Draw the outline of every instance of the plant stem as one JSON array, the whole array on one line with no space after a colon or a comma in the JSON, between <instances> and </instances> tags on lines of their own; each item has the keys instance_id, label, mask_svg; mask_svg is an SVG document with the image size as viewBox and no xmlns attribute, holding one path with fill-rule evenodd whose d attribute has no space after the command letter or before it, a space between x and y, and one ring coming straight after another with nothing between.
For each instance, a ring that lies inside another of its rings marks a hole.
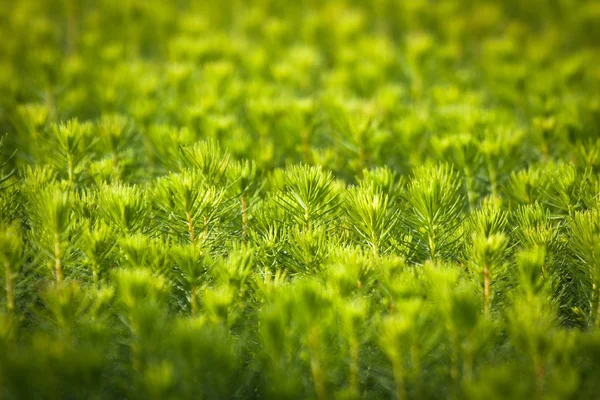
<instances>
[{"instance_id":1,"label":"plant stem","mask_svg":"<svg viewBox=\"0 0 600 400\"><path fill-rule=\"evenodd\" d=\"M67 164L68 180L70 185L73 186L74 182L73 173L73 161L71 156L70 153L67 153Z\"/></svg>"},{"instance_id":2,"label":"plant stem","mask_svg":"<svg viewBox=\"0 0 600 400\"><path fill-rule=\"evenodd\" d=\"M473 376L473 372L474 356L473 351L465 351L465 354L463 358L463 380L468 382L472 380Z\"/></svg>"},{"instance_id":3,"label":"plant stem","mask_svg":"<svg viewBox=\"0 0 600 400\"><path fill-rule=\"evenodd\" d=\"M119 182L120 180L119 160L118 154L116 152L112 152L112 159L113 175L113 179L115 182Z\"/></svg>"},{"instance_id":4,"label":"plant stem","mask_svg":"<svg viewBox=\"0 0 600 400\"><path fill-rule=\"evenodd\" d=\"M131 347L132 365L133 371L137 372L141 371L142 364L141 355L141 348L139 334L140 330L137 321L131 319L131 328L130 326L132 339Z\"/></svg>"},{"instance_id":5,"label":"plant stem","mask_svg":"<svg viewBox=\"0 0 600 400\"><path fill-rule=\"evenodd\" d=\"M472 172L470 167L465 167L464 171L466 179L467 198L468 198L469 209L472 210L475 208L475 196L473 192L473 181Z\"/></svg>"},{"instance_id":6,"label":"plant stem","mask_svg":"<svg viewBox=\"0 0 600 400\"><path fill-rule=\"evenodd\" d=\"M534 356L535 371L536 393L536 399L543 399L544 397L543 395L545 383L545 367L539 356Z\"/></svg>"},{"instance_id":7,"label":"plant stem","mask_svg":"<svg viewBox=\"0 0 600 400\"><path fill-rule=\"evenodd\" d=\"M350 341L350 354L351 358L350 371L350 386L354 395L358 398L359 388L359 345L357 339L353 336Z\"/></svg>"},{"instance_id":8,"label":"plant stem","mask_svg":"<svg viewBox=\"0 0 600 400\"><path fill-rule=\"evenodd\" d=\"M484 306L485 314L488 315L490 311L490 283L491 283L489 266L487 263L484 267L483 271L484 281Z\"/></svg>"},{"instance_id":9,"label":"plant stem","mask_svg":"<svg viewBox=\"0 0 600 400\"><path fill-rule=\"evenodd\" d=\"M209 231L208 222L208 217L204 216L204 240L206 241L208 238Z\"/></svg>"},{"instance_id":10,"label":"plant stem","mask_svg":"<svg viewBox=\"0 0 600 400\"><path fill-rule=\"evenodd\" d=\"M15 304L13 286L13 280L12 271L10 267L10 263L6 263L5 266L6 291L7 293L7 312L11 318L14 314Z\"/></svg>"},{"instance_id":11,"label":"plant stem","mask_svg":"<svg viewBox=\"0 0 600 400\"><path fill-rule=\"evenodd\" d=\"M590 321L594 320L594 321L594 327L598 327L599 322L597 317L594 319L594 308L598 309L600 306L600 302L597 301L598 293L598 286L595 282L594 279L594 275L592 269L590 269L590 278L592 281L592 287L590 303L589 318Z\"/></svg>"},{"instance_id":12,"label":"plant stem","mask_svg":"<svg viewBox=\"0 0 600 400\"><path fill-rule=\"evenodd\" d=\"M491 192L492 196L497 196L497 174L495 169L489 160L488 161L488 175L489 173Z\"/></svg>"},{"instance_id":13,"label":"plant stem","mask_svg":"<svg viewBox=\"0 0 600 400\"><path fill-rule=\"evenodd\" d=\"M93 274L93 278L94 286L97 288L99 288L99 277L98 266L96 265L94 265L92 269Z\"/></svg>"},{"instance_id":14,"label":"plant stem","mask_svg":"<svg viewBox=\"0 0 600 400\"><path fill-rule=\"evenodd\" d=\"M434 235L431 232L428 236L428 244L430 256L430 258L433 261L437 260L436 259L436 247Z\"/></svg>"},{"instance_id":15,"label":"plant stem","mask_svg":"<svg viewBox=\"0 0 600 400\"><path fill-rule=\"evenodd\" d=\"M196 295L196 291L197 289L195 284L193 284L191 288L191 312L192 316L196 316L197 312Z\"/></svg>"},{"instance_id":16,"label":"plant stem","mask_svg":"<svg viewBox=\"0 0 600 400\"><path fill-rule=\"evenodd\" d=\"M62 263L61 256L60 236L58 232L55 235L55 271L56 275L57 283L61 283L63 279Z\"/></svg>"},{"instance_id":17,"label":"plant stem","mask_svg":"<svg viewBox=\"0 0 600 400\"><path fill-rule=\"evenodd\" d=\"M417 345L412 345L410 349L410 355L412 363L412 370L415 377L420 378L422 373L421 360L419 348ZM417 383L415 390L416 394L416 398L423 398L422 389L422 383ZM420 382L420 380L417 381Z\"/></svg>"},{"instance_id":18,"label":"plant stem","mask_svg":"<svg viewBox=\"0 0 600 400\"><path fill-rule=\"evenodd\" d=\"M186 213L188 228L190 240L192 245L195 245L195 236L192 218L190 212L188 211L186 211Z\"/></svg>"},{"instance_id":19,"label":"plant stem","mask_svg":"<svg viewBox=\"0 0 600 400\"><path fill-rule=\"evenodd\" d=\"M245 195L242 195L241 198L242 223L242 239L245 240L247 235L248 220L247 205L247 200Z\"/></svg>"},{"instance_id":20,"label":"plant stem","mask_svg":"<svg viewBox=\"0 0 600 400\"><path fill-rule=\"evenodd\" d=\"M371 228L370 231L370 237L372 252L375 259L379 258L379 252L378 237L373 228Z\"/></svg>"},{"instance_id":21,"label":"plant stem","mask_svg":"<svg viewBox=\"0 0 600 400\"><path fill-rule=\"evenodd\" d=\"M450 373L451 377L455 384L457 391L460 384L459 376L460 364L460 341L457 333L452 327L449 331L449 335L451 339L451 364Z\"/></svg>"},{"instance_id":22,"label":"plant stem","mask_svg":"<svg viewBox=\"0 0 600 400\"><path fill-rule=\"evenodd\" d=\"M317 400L322 400L326 399L325 386L322 375L321 364L318 356L319 352L318 345L318 328L314 326L311 326L308 333L308 343L311 353L311 358L310 362L312 375L315 388L316 396Z\"/></svg>"},{"instance_id":23,"label":"plant stem","mask_svg":"<svg viewBox=\"0 0 600 400\"><path fill-rule=\"evenodd\" d=\"M393 374L396 387L396 395L398 400L402 400L406 398L406 391L404 383L404 374L401 361L399 355L394 357L392 361Z\"/></svg>"},{"instance_id":24,"label":"plant stem","mask_svg":"<svg viewBox=\"0 0 600 400\"><path fill-rule=\"evenodd\" d=\"M374 258L377 259L379 258L379 249L377 245L377 244L374 243L372 246L372 250Z\"/></svg>"},{"instance_id":25,"label":"plant stem","mask_svg":"<svg viewBox=\"0 0 600 400\"><path fill-rule=\"evenodd\" d=\"M596 295L596 309L595 328L598 329L600 328L600 289L598 285L594 284L594 291Z\"/></svg>"},{"instance_id":26,"label":"plant stem","mask_svg":"<svg viewBox=\"0 0 600 400\"><path fill-rule=\"evenodd\" d=\"M546 139L544 136L543 141L543 142L541 146L542 150L543 159L545 162L549 160L550 156L549 147Z\"/></svg>"},{"instance_id":27,"label":"plant stem","mask_svg":"<svg viewBox=\"0 0 600 400\"><path fill-rule=\"evenodd\" d=\"M310 228L310 216L308 204L307 207L306 206L304 216L305 222L304 230L309 230Z\"/></svg>"}]
</instances>

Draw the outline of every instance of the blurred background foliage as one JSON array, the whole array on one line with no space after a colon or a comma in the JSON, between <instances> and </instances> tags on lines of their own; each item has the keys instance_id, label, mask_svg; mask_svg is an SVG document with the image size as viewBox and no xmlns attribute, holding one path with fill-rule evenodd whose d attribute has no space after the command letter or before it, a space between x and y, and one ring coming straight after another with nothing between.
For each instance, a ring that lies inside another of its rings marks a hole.
<instances>
[{"instance_id":1,"label":"blurred background foliage","mask_svg":"<svg viewBox=\"0 0 600 400\"><path fill-rule=\"evenodd\" d=\"M157 398L341 398L494 398L597 399L600 386L600 2L593 0L373 0L291 1L21 0L0 3L0 230L0 398Z\"/></svg>"}]
</instances>

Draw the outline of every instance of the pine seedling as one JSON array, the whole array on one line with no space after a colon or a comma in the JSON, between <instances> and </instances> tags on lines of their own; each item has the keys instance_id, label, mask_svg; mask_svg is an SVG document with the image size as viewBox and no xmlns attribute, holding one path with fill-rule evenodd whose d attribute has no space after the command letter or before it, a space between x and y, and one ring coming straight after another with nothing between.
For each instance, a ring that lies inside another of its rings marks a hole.
<instances>
[{"instance_id":1,"label":"pine seedling","mask_svg":"<svg viewBox=\"0 0 600 400\"><path fill-rule=\"evenodd\" d=\"M353 297L363 294L369 294L373 292L378 284L385 284L379 281L384 279L379 274L383 268L381 264L374 264L370 251L365 252L363 249L341 246L337 246L333 251L328 262L323 270L323 276L327 284L327 288L344 298ZM395 268L389 265L385 265L387 273Z\"/></svg>"},{"instance_id":2,"label":"pine seedling","mask_svg":"<svg viewBox=\"0 0 600 400\"><path fill-rule=\"evenodd\" d=\"M286 270L294 274L313 274L321 270L323 266L335 245L335 238L328 237L326 228L323 226L318 226L313 228L305 229L298 227L292 228L289 234L289 241L286 247L285 256L282 263Z\"/></svg>"},{"instance_id":3,"label":"pine seedling","mask_svg":"<svg viewBox=\"0 0 600 400\"><path fill-rule=\"evenodd\" d=\"M548 303L546 296L539 296L517 297L513 302L512 306L507 310L508 332L511 341L518 351L528 356L531 360L533 373L532 380L535 384L535 392L536 398L544 398L548 363L558 331L557 319L554 311ZM531 259L527 260L528 256L522 256L520 260L522 273L521 277L532 276L526 272L532 268L523 264L531 263ZM536 269L540 270L541 265L538 264Z\"/></svg>"},{"instance_id":4,"label":"pine seedling","mask_svg":"<svg viewBox=\"0 0 600 400\"><path fill-rule=\"evenodd\" d=\"M485 237L489 237L493 235L506 232L508 221L508 213L502 209L502 200L497 197L489 197L484 200L479 208L471 213L467 221L467 230L474 236Z\"/></svg>"},{"instance_id":5,"label":"pine seedling","mask_svg":"<svg viewBox=\"0 0 600 400\"><path fill-rule=\"evenodd\" d=\"M595 209L582 212L576 212L569 222L570 232L570 241L575 257L575 262L580 265L581 273L578 275L586 281L587 286L591 288L590 315L590 320L593 320L596 328L600 328L600 211Z\"/></svg>"},{"instance_id":6,"label":"pine seedling","mask_svg":"<svg viewBox=\"0 0 600 400\"><path fill-rule=\"evenodd\" d=\"M324 173L320 167L312 167L301 165L292 167L286 171L285 180L285 186L282 192L277 195L276 200L278 205L286 214L286 223L298 226L305 230L321 225L332 229L331 223L335 218L338 207L338 193L331 173Z\"/></svg>"},{"instance_id":7,"label":"pine seedling","mask_svg":"<svg viewBox=\"0 0 600 400\"><path fill-rule=\"evenodd\" d=\"M255 249L247 245L234 245L226 257L222 257L217 261L211 274L217 283L224 284L234 287L241 297L246 289L246 281L253 271L255 267Z\"/></svg>"},{"instance_id":8,"label":"pine seedling","mask_svg":"<svg viewBox=\"0 0 600 400\"><path fill-rule=\"evenodd\" d=\"M503 128L498 132L493 132L478 143L478 150L482 155L485 165L490 188L490 194L496 197L499 193L499 189L509 175L510 171L514 170L520 164L521 160L519 149L522 145L523 137L523 132L517 131L509 131Z\"/></svg>"},{"instance_id":9,"label":"pine seedling","mask_svg":"<svg viewBox=\"0 0 600 400\"><path fill-rule=\"evenodd\" d=\"M258 258L262 266L269 269L273 273L285 263L286 249L293 226L288 221L288 216L285 209L280 206L278 202L278 198L281 194L280 189L273 193L267 194L266 199L259 200L253 210L253 224L252 228L249 232L249 243L257 246L257 253L260 254Z\"/></svg>"},{"instance_id":10,"label":"pine seedling","mask_svg":"<svg viewBox=\"0 0 600 400\"><path fill-rule=\"evenodd\" d=\"M4 170L8 162L14 154L8 157L8 160L0 161L0 221L4 223L9 223L16 219L21 211L20 203L15 200L20 188L17 184L16 171L17 170L13 169L7 172ZM0 157L2 157L5 147L6 136L3 136L0 140Z\"/></svg>"},{"instance_id":11,"label":"pine seedling","mask_svg":"<svg viewBox=\"0 0 600 400\"><path fill-rule=\"evenodd\" d=\"M290 395L289 390L319 399L327 398L329 391L328 387L329 379L333 374L330 369L336 365L331 362L335 359L331 340L338 335L333 335L337 323L332 312L333 300L331 294L317 282L311 279L309 280L299 280L292 284L280 287L270 303L263 306L260 312L260 331L261 343L268 361L269 381L270 390L275 397ZM281 379L290 371L294 371L298 374L306 374L313 379L308 380L298 379Z\"/></svg>"},{"instance_id":12,"label":"pine seedling","mask_svg":"<svg viewBox=\"0 0 600 400\"><path fill-rule=\"evenodd\" d=\"M560 164L555 166L551 166L542 171L543 183L540 187L540 201L556 213L571 216L576 211L584 210L594 203L596 193L593 192L593 187L590 182L591 176L591 171L586 171L582 174L578 173L576 167L570 164Z\"/></svg>"},{"instance_id":13,"label":"pine seedling","mask_svg":"<svg viewBox=\"0 0 600 400\"><path fill-rule=\"evenodd\" d=\"M98 215L98 208L97 189L86 188L86 189L74 192L73 205L74 214L78 217L78 222L83 221L78 225L83 225L87 221L96 223L99 220Z\"/></svg>"},{"instance_id":14,"label":"pine seedling","mask_svg":"<svg viewBox=\"0 0 600 400\"><path fill-rule=\"evenodd\" d=\"M497 279L499 270L503 263L508 242L508 238L503 233L500 233L485 237L480 236L473 239L473 247L472 252L474 256L472 260L475 268L483 278L484 313L489 314L491 309L492 289L493 281Z\"/></svg>"},{"instance_id":15,"label":"pine seedling","mask_svg":"<svg viewBox=\"0 0 600 400\"><path fill-rule=\"evenodd\" d=\"M47 104L37 103L18 104L13 115L9 117L14 127L15 133L12 137L8 137L6 144L12 148L18 150L18 158L25 160L27 164L33 163L37 160L47 157L48 151L52 149L52 144L48 141L46 136L49 123L52 119L53 115L51 108Z\"/></svg>"},{"instance_id":16,"label":"pine seedling","mask_svg":"<svg viewBox=\"0 0 600 400\"><path fill-rule=\"evenodd\" d=\"M385 166L372 169L364 170L362 174L362 179L359 180L359 186L363 188L371 188L373 193L382 193L388 196L391 205L396 205L401 199L401 193L405 186L404 176L400 176L388 167Z\"/></svg>"},{"instance_id":17,"label":"pine seedling","mask_svg":"<svg viewBox=\"0 0 600 400\"><path fill-rule=\"evenodd\" d=\"M164 243L160 238L151 238L142 234L136 234L119 238L117 243L121 251L123 264L131 268L148 268L155 273L165 277L170 275L171 271L170 257L168 251L168 244Z\"/></svg>"},{"instance_id":18,"label":"pine seedling","mask_svg":"<svg viewBox=\"0 0 600 400\"><path fill-rule=\"evenodd\" d=\"M159 174L163 174L171 170L175 167L184 167L181 162L181 148L186 148L196 141L198 135L187 127L182 128L161 124L152 124L147 131L143 131L144 138L149 144L152 150L148 155L149 159L149 164L155 168L152 175Z\"/></svg>"},{"instance_id":19,"label":"pine seedling","mask_svg":"<svg viewBox=\"0 0 600 400\"><path fill-rule=\"evenodd\" d=\"M492 327L481 315L481 300L477 296L472 283L459 278L458 272L452 270L450 266L439 265L435 266L429 265L426 270L427 276L427 287L437 311L440 313L450 345L450 375L455 385L455 391L459 392L460 384L472 380L475 360L489 344L493 332Z\"/></svg>"},{"instance_id":20,"label":"pine seedling","mask_svg":"<svg viewBox=\"0 0 600 400\"><path fill-rule=\"evenodd\" d=\"M111 288L106 288L99 290L88 290L75 281L71 281L46 287L42 293L41 298L47 310L43 315L48 321L59 337L67 341L73 340L79 336L83 337L81 330L86 329L94 330L100 328L100 326L95 326L94 321L103 320L108 312L113 298L114 292Z\"/></svg>"},{"instance_id":21,"label":"pine seedling","mask_svg":"<svg viewBox=\"0 0 600 400\"><path fill-rule=\"evenodd\" d=\"M161 360L163 361L149 363L145 368L143 372L141 385L146 398L150 400L160 400L168 397L175 384L175 375L174 366L168 360Z\"/></svg>"},{"instance_id":22,"label":"pine seedling","mask_svg":"<svg viewBox=\"0 0 600 400\"><path fill-rule=\"evenodd\" d=\"M458 270L446 265L436 265L428 263L425 270L426 276L425 284L436 308L443 322L443 326L449 343L450 377L457 386L460 380L461 354L460 332L456 328L462 329L460 322L453 319L454 315L454 305L453 297L459 282L460 274Z\"/></svg>"},{"instance_id":23,"label":"pine seedling","mask_svg":"<svg viewBox=\"0 0 600 400\"><path fill-rule=\"evenodd\" d=\"M411 393L418 398L424 396L423 376L427 367L426 361L435 349L439 341L439 331L431 324L432 312L431 305L422 298L415 296L409 296L405 298L399 298L394 301L395 307L391 314L382 318L378 325L379 339L378 345L391 363L395 394L397 399L412 397L407 394Z\"/></svg>"},{"instance_id":24,"label":"pine seedling","mask_svg":"<svg viewBox=\"0 0 600 400\"><path fill-rule=\"evenodd\" d=\"M100 280L103 278L107 271L116 241L113 233L105 222L99 221L94 224L88 221L83 230L82 235L82 250L86 261L92 271L92 278L95 287L99 288Z\"/></svg>"},{"instance_id":25,"label":"pine seedling","mask_svg":"<svg viewBox=\"0 0 600 400\"><path fill-rule=\"evenodd\" d=\"M4 168L7 164L9 160L5 160L0 162L0 191L4 190L10 185L9 181L15 173L15 170L12 170L7 173L4 172ZM2 136L0 139L0 158L2 157L5 149L5 144L6 136ZM10 159L12 155L7 158Z\"/></svg>"},{"instance_id":26,"label":"pine seedling","mask_svg":"<svg viewBox=\"0 0 600 400\"><path fill-rule=\"evenodd\" d=\"M43 131L51 117L51 110L47 105L39 103L28 103L18 105L13 123L21 139L29 138L32 143L38 142Z\"/></svg>"},{"instance_id":27,"label":"pine seedling","mask_svg":"<svg viewBox=\"0 0 600 400\"><path fill-rule=\"evenodd\" d=\"M23 213L23 204L19 198L21 188L16 185L9 184L10 186L0 190L0 222L7 224L17 220L22 219Z\"/></svg>"},{"instance_id":28,"label":"pine seedling","mask_svg":"<svg viewBox=\"0 0 600 400\"><path fill-rule=\"evenodd\" d=\"M124 265L130 268L149 268L149 264L151 260L150 239L146 236L142 234L132 234L134 235L124 236L119 238L117 244L119 248L121 255L120 259Z\"/></svg>"},{"instance_id":29,"label":"pine seedling","mask_svg":"<svg viewBox=\"0 0 600 400\"><path fill-rule=\"evenodd\" d=\"M519 207L514 214L514 220L518 228L513 231L520 244L525 248L530 248L541 247L546 253L548 257L553 257L557 252L557 250L560 245L560 230L552 224L549 210L542 207L538 202L533 205ZM553 259L546 259L543 265L542 272L544 276L549 277L548 265L554 261Z\"/></svg>"},{"instance_id":30,"label":"pine seedling","mask_svg":"<svg viewBox=\"0 0 600 400\"><path fill-rule=\"evenodd\" d=\"M225 191L206 184L204 178L195 170L185 170L177 174L172 174L168 177L158 180L153 198L154 205L160 218L161 229L167 232L173 232L193 245L205 246L210 238L210 234L214 232L218 219L223 213L223 207Z\"/></svg>"},{"instance_id":31,"label":"pine seedling","mask_svg":"<svg viewBox=\"0 0 600 400\"><path fill-rule=\"evenodd\" d=\"M516 279L519 285L519 289L528 300L537 296L544 296L550 294L548 280L544 279L543 269L546 262L546 250L542 247L537 246L529 249L520 250L516 255L517 273Z\"/></svg>"},{"instance_id":32,"label":"pine seedling","mask_svg":"<svg viewBox=\"0 0 600 400\"><path fill-rule=\"evenodd\" d=\"M590 138L584 143L579 143L574 150L575 154L574 161L577 165L579 169L584 171L589 170L597 174L600 170L600 139L594 139Z\"/></svg>"},{"instance_id":33,"label":"pine seedling","mask_svg":"<svg viewBox=\"0 0 600 400\"><path fill-rule=\"evenodd\" d=\"M361 176L363 171L370 166L376 161L380 151L388 135L388 133L381 128L374 114L376 108L371 104L367 103L363 104L358 102L346 104L341 104L336 100L326 100L323 105L326 110L328 123L336 143L342 144L350 156L350 166L353 173Z\"/></svg>"},{"instance_id":34,"label":"pine seedling","mask_svg":"<svg viewBox=\"0 0 600 400\"><path fill-rule=\"evenodd\" d=\"M230 302L220 312L215 314L217 321L226 321L228 327L233 328L239 321L246 322L242 319L247 313L247 300L252 293L248 290L253 288L249 279L255 267L255 263L254 248L243 245L235 245L226 257L222 257L216 260L211 267L210 272L215 285L214 289L208 289L209 298L205 296L205 301L210 300L206 306L209 311L216 310L214 306L209 303L214 299L211 295L230 294L232 297L224 297Z\"/></svg>"},{"instance_id":35,"label":"pine seedling","mask_svg":"<svg viewBox=\"0 0 600 400\"><path fill-rule=\"evenodd\" d=\"M572 245L568 240L566 224L560 220L556 223L552 221L551 211L537 203L533 205L521 207L513 214L516 227L513 232L513 236L517 239L521 247L525 249L534 249L538 248L542 251L544 256L541 273L553 290L553 296L561 305L560 312L570 310L570 312L560 317L573 318L579 311L580 307L588 308L585 299L589 293L589 289L592 285L588 279L588 275L583 264L570 259L573 253ZM581 323L581 314L578 318Z\"/></svg>"},{"instance_id":36,"label":"pine seedling","mask_svg":"<svg viewBox=\"0 0 600 400\"><path fill-rule=\"evenodd\" d=\"M524 205L533 204L539 197L539 189L542 184L541 172L539 168L531 167L529 169L512 172L505 187L505 191L509 199L516 205Z\"/></svg>"},{"instance_id":37,"label":"pine seedling","mask_svg":"<svg viewBox=\"0 0 600 400\"><path fill-rule=\"evenodd\" d=\"M365 333L367 324L368 306L366 299L359 298L348 300L338 297L334 297L334 301L340 311L340 325L341 349L343 356L347 351L349 362L347 376L348 387L342 393L346 395L350 398L358 398L360 394L361 373L360 368L360 350Z\"/></svg>"},{"instance_id":38,"label":"pine seedling","mask_svg":"<svg viewBox=\"0 0 600 400\"><path fill-rule=\"evenodd\" d=\"M508 333L516 350L526 355L530 360L532 367L531 371L535 385L533 389L536 398L544 398L550 390L552 374L556 376L558 386L554 389L559 391L568 390L568 374L573 372L565 369L560 360L569 360L573 344L570 332L559 329L560 319L557 315L557 308L556 299L552 297L552 288L550 283L544 278L543 271L546 256L544 248L538 247L532 249L519 251L516 256L518 288L513 293L513 301L511 307L507 309ZM567 379L567 386L563 387L559 382L565 383ZM567 366L573 361L567 361ZM561 376L561 372L567 375Z\"/></svg>"},{"instance_id":39,"label":"pine seedling","mask_svg":"<svg viewBox=\"0 0 600 400\"><path fill-rule=\"evenodd\" d=\"M111 169L113 182L118 182L122 179L124 172L124 168L129 160L123 160L125 151L128 147L132 146L134 137L134 130L127 118L121 115L105 115L98 121L96 130L100 139L103 151L107 152L110 156Z\"/></svg>"},{"instance_id":40,"label":"pine seedling","mask_svg":"<svg viewBox=\"0 0 600 400\"><path fill-rule=\"evenodd\" d=\"M406 222L417 242L417 253L421 259L428 259L432 260L456 258L458 250L458 242L460 238L459 227L462 221L464 204L461 192L461 181L457 173L447 163L436 167L430 166L424 166L416 168L413 177L409 183L406 195L407 208L406 213Z\"/></svg>"},{"instance_id":41,"label":"pine seedling","mask_svg":"<svg viewBox=\"0 0 600 400\"><path fill-rule=\"evenodd\" d=\"M293 314L290 301L285 297L287 287L279 287L274 290L271 301L263 306L259 311L258 335L261 346L261 355L264 359L266 366L265 390L270 397L275 398L293 397L302 391L302 380L298 378L298 374L291 374L290 370L299 373L298 365L292 363L293 357L300 350L298 344L292 339L296 327L292 322Z\"/></svg>"},{"instance_id":42,"label":"pine seedling","mask_svg":"<svg viewBox=\"0 0 600 400\"><path fill-rule=\"evenodd\" d=\"M11 330L14 323L14 318L16 311L16 301L17 297L16 292L23 262L22 258L23 246L20 233L16 226L11 226L7 227L0 227L0 270L4 285L6 297L6 312L9 319L8 324Z\"/></svg>"},{"instance_id":43,"label":"pine seedling","mask_svg":"<svg viewBox=\"0 0 600 400\"><path fill-rule=\"evenodd\" d=\"M396 233L395 231L399 218L399 210L393 208L389 201L388 195L381 192L374 192L369 188L359 187L350 189L345 196L345 206L351 231L355 239L359 244L367 246L371 251L374 258L378 258L382 255L386 254L391 251L393 247L392 241Z\"/></svg>"},{"instance_id":44,"label":"pine seedling","mask_svg":"<svg viewBox=\"0 0 600 400\"><path fill-rule=\"evenodd\" d=\"M191 398L198 397L208 399L231 398L240 388L240 374L235 372L240 371L243 361L239 357L236 350L236 343L231 340L226 330L211 325L203 318L182 319L175 320L168 341L168 348L174 350L173 360L174 368L177 373L175 381L175 392L173 396L183 398Z\"/></svg>"},{"instance_id":45,"label":"pine seedling","mask_svg":"<svg viewBox=\"0 0 600 400\"><path fill-rule=\"evenodd\" d=\"M133 185L131 186L119 183L111 185L105 184L101 186L98 192L98 209L102 218L106 220L111 226L114 229L123 235L133 234L139 232L149 232L148 220L149 214L148 204L145 191L139 186Z\"/></svg>"},{"instance_id":46,"label":"pine seedling","mask_svg":"<svg viewBox=\"0 0 600 400\"><path fill-rule=\"evenodd\" d=\"M73 238L71 235L74 223L71 192L59 186L53 186L34 194L29 194L29 211L28 213L32 223L32 230L30 234L34 241L44 253L48 255L53 262L50 265L54 271L57 283L61 283L64 275L64 262L68 259L73 243L68 241Z\"/></svg>"},{"instance_id":47,"label":"pine seedling","mask_svg":"<svg viewBox=\"0 0 600 400\"><path fill-rule=\"evenodd\" d=\"M239 197L239 216L235 220L241 220L241 235L243 240L246 240L248 236L250 209L253 206L261 189L261 184L258 178L255 162L245 161L241 161L231 164L227 171L227 179L231 184L231 190L235 198Z\"/></svg>"},{"instance_id":48,"label":"pine seedling","mask_svg":"<svg viewBox=\"0 0 600 400\"><path fill-rule=\"evenodd\" d=\"M332 299L330 294L320 285L313 281L301 282L295 286L295 295L294 300L298 311L296 320L299 325L300 333L300 341L307 351L305 355L309 362L315 397L320 400L326 399L328 391L327 386L327 361L332 360L328 356L328 351L324 346L327 342L328 329L330 322L330 308L332 305Z\"/></svg>"},{"instance_id":49,"label":"pine seedling","mask_svg":"<svg viewBox=\"0 0 600 400\"><path fill-rule=\"evenodd\" d=\"M300 98L293 102L293 107L292 111L289 115L287 122L296 133L300 140L296 148L296 152L300 154L303 162L307 164L313 164L313 157L315 137L315 124L314 120L315 110L315 102L310 98Z\"/></svg>"},{"instance_id":50,"label":"pine seedling","mask_svg":"<svg viewBox=\"0 0 600 400\"><path fill-rule=\"evenodd\" d=\"M24 168L23 173L22 182L23 192L30 194L43 189L56 183L57 179L56 171L48 165L43 165L39 166L28 166Z\"/></svg>"},{"instance_id":51,"label":"pine seedling","mask_svg":"<svg viewBox=\"0 0 600 400\"><path fill-rule=\"evenodd\" d=\"M63 124L55 125L50 126L53 135L53 139L56 144L55 150L52 161L56 169L62 176L66 176L70 186L73 187L80 177L85 163L87 159L87 151L90 147L91 140L90 139L91 125L87 123L81 123L76 119L72 119Z\"/></svg>"},{"instance_id":52,"label":"pine seedling","mask_svg":"<svg viewBox=\"0 0 600 400\"><path fill-rule=\"evenodd\" d=\"M213 185L219 185L224 181L230 160L230 155L222 151L218 143L212 140L199 142L191 146L184 146L180 148L180 160L182 168L187 168L196 169L200 172L207 182Z\"/></svg>"},{"instance_id":53,"label":"pine seedling","mask_svg":"<svg viewBox=\"0 0 600 400\"><path fill-rule=\"evenodd\" d=\"M175 266L171 274L176 283L176 286L184 289L189 303L192 316L197 316L198 310L197 298L199 288L202 285L207 263L206 256L201 253L198 248L192 245L172 245L169 250L170 256Z\"/></svg>"},{"instance_id":54,"label":"pine seedling","mask_svg":"<svg viewBox=\"0 0 600 400\"><path fill-rule=\"evenodd\" d=\"M469 207L471 209L475 208L479 197L480 189L477 181L477 177L484 163L478 148L475 138L469 134L464 133L432 138L431 144L440 159L457 166L463 174Z\"/></svg>"},{"instance_id":55,"label":"pine seedling","mask_svg":"<svg viewBox=\"0 0 600 400\"><path fill-rule=\"evenodd\" d=\"M499 276L501 267L504 264L508 245L508 237L504 234L508 223L508 215L500 207L500 199L488 198L481 207L472 213L469 218L466 225L466 230L471 233L471 241L466 249L467 259L473 269L483 278L484 312L489 315L492 295L492 279Z\"/></svg>"},{"instance_id":56,"label":"pine seedling","mask_svg":"<svg viewBox=\"0 0 600 400\"><path fill-rule=\"evenodd\" d=\"M131 335L131 359L132 367L135 372L140 372L144 364L143 353L147 348L143 344L152 345L150 339L155 332L160 329L160 319L163 315L163 306L166 299L166 294L169 288L165 279L158 275L154 274L147 268L118 269L114 274L117 292L117 304L122 307L123 319Z\"/></svg>"},{"instance_id":57,"label":"pine seedling","mask_svg":"<svg viewBox=\"0 0 600 400\"><path fill-rule=\"evenodd\" d=\"M236 299L236 294L235 290L232 286L225 284L207 288L203 292L202 301L207 316L212 323L216 325L221 325L230 329L236 321L237 313L234 307Z\"/></svg>"}]
</instances>

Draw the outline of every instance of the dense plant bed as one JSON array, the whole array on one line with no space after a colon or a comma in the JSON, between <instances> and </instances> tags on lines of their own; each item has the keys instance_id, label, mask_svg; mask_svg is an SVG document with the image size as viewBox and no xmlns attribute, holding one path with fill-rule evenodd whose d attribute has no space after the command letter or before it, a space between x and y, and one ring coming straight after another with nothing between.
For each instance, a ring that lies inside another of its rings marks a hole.
<instances>
[{"instance_id":1,"label":"dense plant bed","mask_svg":"<svg viewBox=\"0 0 600 400\"><path fill-rule=\"evenodd\" d=\"M494 1L294 1L22 0L0 4L0 110L1 155L0 190L0 399L317 398L594 399L600 394L600 7L593 1L560 0Z\"/></svg>"}]
</instances>

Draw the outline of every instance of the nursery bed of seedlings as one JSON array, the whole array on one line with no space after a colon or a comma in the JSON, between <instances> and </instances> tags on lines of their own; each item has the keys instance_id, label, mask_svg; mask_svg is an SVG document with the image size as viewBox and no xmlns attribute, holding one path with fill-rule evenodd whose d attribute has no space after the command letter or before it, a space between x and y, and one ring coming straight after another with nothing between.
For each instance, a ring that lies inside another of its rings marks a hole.
<instances>
[{"instance_id":1,"label":"nursery bed of seedlings","mask_svg":"<svg viewBox=\"0 0 600 400\"><path fill-rule=\"evenodd\" d=\"M558 0L410 0L287 1L21 0L0 3L0 193L0 399L225 399L229 398L318 399L591 399L600 397L600 8L598 1Z\"/></svg>"}]
</instances>

